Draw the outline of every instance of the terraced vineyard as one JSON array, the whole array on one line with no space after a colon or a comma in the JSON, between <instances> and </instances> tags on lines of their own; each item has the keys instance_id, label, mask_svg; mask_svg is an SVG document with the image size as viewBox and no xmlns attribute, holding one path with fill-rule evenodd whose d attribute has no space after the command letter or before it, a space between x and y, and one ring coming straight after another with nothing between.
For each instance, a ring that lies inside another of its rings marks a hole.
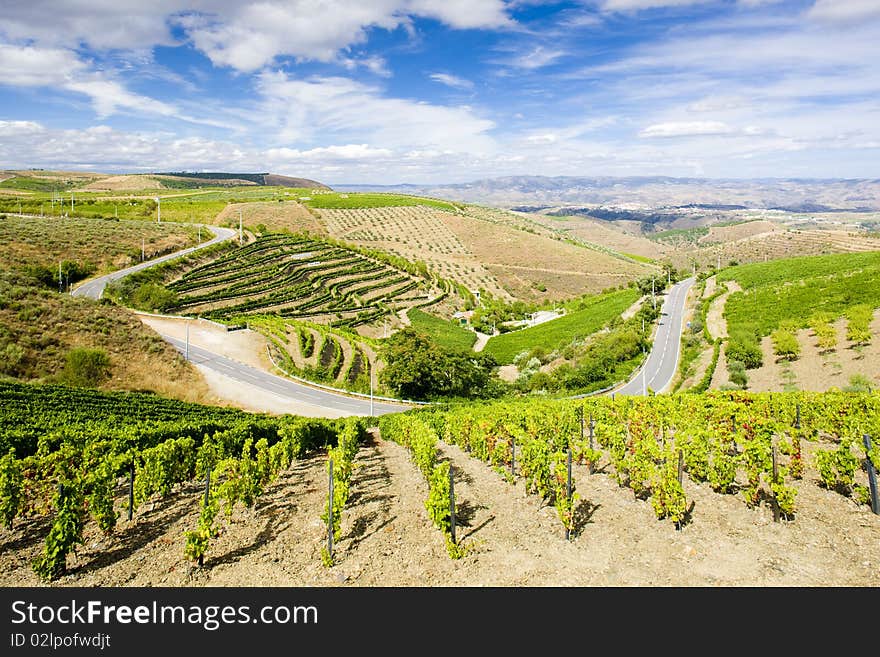
<instances>
[{"instance_id":1,"label":"terraced vineyard","mask_svg":"<svg viewBox=\"0 0 880 657\"><path fill-rule=\"evenodd\" d=\"M275 234L258 238L255 242L235 250L190 271L167 286L179 296L174 311L224 321L251 315L270 314L286 318L307 319L334 326L353 328L379 319L389 313L427 302L443 293L425 279L373 257L330 241L299 235Z\"/></svg>"},{"instance_id":2,"label":"terraced vineyard","mask_svg":"<svg viewBox=\"0 0 880 657\"><path fill-rule=\"evenodd\" d=\"M470 290L484 290L500 298L513 300L511 296L491 273L476 260L471 252L444 222L447 213L432 207L413 206L358 209L321 209L320 214L332 236L386 251L411 260L421 260L440 276L463 284Z\"/></svg>"},{"instance_id":3,"label":"terraced vineyard","mask_svg":"<svg viewBox=\"0 0 880 657\"><path fill-rule=\"evenodd\" d=\"M377 374L384 364L377 358L377 347L375 341L343 329L332 329L324 325L311 322L286 320L277 316L262 315L249 317L248 323L251 328L265 334L269 340L269 352L274 363L288 374L311 381L350 391L365 393L370 390L370 376L372 372L374 386L377 382ZM384 392L377 389L376 393Z\"/></svg>"}]
</instances>

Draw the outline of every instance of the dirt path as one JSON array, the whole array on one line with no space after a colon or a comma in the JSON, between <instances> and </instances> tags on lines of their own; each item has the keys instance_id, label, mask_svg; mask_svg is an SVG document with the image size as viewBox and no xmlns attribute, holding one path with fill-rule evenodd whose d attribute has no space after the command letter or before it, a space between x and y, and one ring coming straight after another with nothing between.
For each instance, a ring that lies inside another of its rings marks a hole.
<instances>
[{"instance_id":1,"label":"dirt path","mask_svg":"<svg viewBox=\"0 0 880 657\"><path fill-rule=\"evenodd\" d=\"M319 554L326 543L326 529L320 518L327 492L326 458L322 453L297 462L274 482L252 510L237 508L212 543L204 568L194 567L183 555L183 533L197 525L202 486L197 482L179 488L167 499L139 508L131 524L124 517L125 484L117 488L117 509L123 512L116 534L105 539L91 520L86 524L85 543L70 560L70 571L55 586L545 586L841 586L874 587L880 585L880 562L874 549L880 540L880 517L839 494L818 487L816 471L809 466L803 480L794 482L799 510L794 520L775 523L768 505L750 510L739 495L722 495L685 477L686 497L694 503L690 521L679 531L668 521L657 520L649 502L637 500L629 489L618 486L604 458L593 476L583 466L574 465L578 527L568 543L555 509L527 492L521 476L512 486L496 471L455 446L441 445L441 458L450 461L455 477L459 543L468 550L460 560L449 559L442 534L430 523L424 504L428 487L405 448L377 437L359 449L352 481L352 495L343 514L342 537L334 547L335 566L324 568ZM0 529L0 586L41 586L29 564L39 554L48 525L45 521L18 521L12 530ZM818 444L806 443L805 454L809 463Z\"/></svg>"},{"instance_id":2,"label":"dirt path","mask_svg":"<svg viewBox=\"0 0 880 657\"><path fill-rule=\"evenodd\" d=\"M473 352L481 352L485 347L489 340L492 336L482 333L478 331L475 331L477 338L473 346Z\"/></svg>"},{"instance_id":3,"label":"dirt path","mask_svg":"<svg viewBox=\"0 0 880 657\"><path fill-rule=\"evenodd\" d=\"M707 313L707 325L710 335L714 338L722 337L723 338L727 337L727 329L726 320L723 315L726 302L729 295L743 289L734 281L726 281L727 292L722 294L713 301Z\"/></svg>"}]
</instances>

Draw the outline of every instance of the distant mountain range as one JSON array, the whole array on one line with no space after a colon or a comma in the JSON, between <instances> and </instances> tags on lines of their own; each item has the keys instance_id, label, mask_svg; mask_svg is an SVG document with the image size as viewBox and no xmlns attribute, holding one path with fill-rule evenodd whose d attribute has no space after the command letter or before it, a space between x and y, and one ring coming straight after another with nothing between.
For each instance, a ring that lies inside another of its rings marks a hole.
<instances>
[{"instance_id":1,"label":"distant mountain range","mask_svg":"<svg viewBox=\"0 0 880 657\"><path fill-rule=\"evenodd\" d=\"M662 207L760 208L785 210L795 212L831 212L835 211L866 212L880 211L880 179L721 179L654 177L574 177L508 176L447 185L333 185L337 191L385 191L438 197L450 200L535 211L565 206L610 206L635 210Z\"/></svg>"}]
</instances>

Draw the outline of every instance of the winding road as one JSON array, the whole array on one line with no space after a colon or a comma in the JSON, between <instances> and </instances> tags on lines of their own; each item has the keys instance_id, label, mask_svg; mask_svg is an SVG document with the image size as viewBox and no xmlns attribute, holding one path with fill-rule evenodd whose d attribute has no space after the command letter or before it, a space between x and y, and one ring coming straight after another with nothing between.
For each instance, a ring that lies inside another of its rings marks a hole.
<instances>
[{"instance_id":1,"label":"winding road","mask_svg":"<svg viewBox=\"0 0 880 657\"><path fill-rule=\"evenodd\" d=\"M118 270L103 276L88 280L71 291L71 296L81 296L97 300L101 298L106 287L110 283L131 274L172 259L186 255L195 251L232 238L237 235L238 231L234 229L214 226L205 226L215 234L214 238L195 246L172 253L123 269Z\"/></svg>"},{"instance_id":2,"label":"winding road","mask_svg":"<svg viewBox=\"0 0 880 657\"><path fill-rule=\"evenodd\" d=\"M268 393L328 410L337 415L377 415L404 411L413 406L403 402L349 395L306 385L235 360L200 346L186 343L178 338L162 334L163 338L196 365L237 382ZM681 332L686 296L695 279L689 277L673 286L662 305L660 319L651 351L643 367L626 383L605 394L642 395L649 389L658 392L664 391L672 381L678 365ZM215 235L213 239L196 246L140 263L85 282L71 292L71 296L81 296L97 300L101 298L108 283L135 272L232 238L237 235L237 231L229 228L210 226Z\"/></svg>"},{"instance_id":3,"label":"winding road","mask_svg":"<svg viewBox=\"0 0 880 657\"><path fill-rule=\"evenodd\" d=\"M366 416L405 411L413 405L347 395L305 385L284 377L276 375L170 336L160 334L162 338L172 345L195 365L208 369L220 375L262 391L328 410L334 415L355 415ZM232 238L238 234L238 230L214 226L205 226L216 234L214 238L199 245L159 257L88 281L71 291L71 296L81 296L96 300L101 298L107 285L130 274Z\"/></svg>"},{"instance_id":4,"label":"winding road","mask_svg":"<svg viewBox=\"0 0 880 657\"><path fill-rule=\"evenodd\" d=\"M663 392L671 383L677 370L680 353L680 343L685 303L688 292L695 281L692 276L675 284L670 290L662 305L660 318L650 354L643 366L628 382L619 387L608 392L608 394L635 395L644 395L649 389L655 392Z\"/></svg>"}]
</instances>

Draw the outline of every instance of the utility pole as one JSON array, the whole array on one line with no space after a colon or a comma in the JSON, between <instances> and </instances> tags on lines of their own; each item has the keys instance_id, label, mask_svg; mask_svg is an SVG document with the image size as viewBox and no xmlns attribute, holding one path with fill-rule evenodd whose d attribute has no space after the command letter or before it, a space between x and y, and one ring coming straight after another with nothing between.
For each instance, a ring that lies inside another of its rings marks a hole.
<instances>
[{"instance_id":1,"label":"utility pole","mask_svg":"<svg viewBox=\"0 0 880 657\"><path fill-rule=\"evenodd\" d=\"M654 308L656 308L655 287L655 279L656 278L652 277L652 293L651 291L652 299L652 304Z\"/></svg>"},{"instance_id":2,"label":"utility pole","mask_svg":"<svg viewBox=\"0 0 880 657\"><path fill-rule=\"evenodd\" d=\"M185 354L185 360L189 361L189 320L187 319L185 324L186 328L186 333Z\"/></svg>"},{"instance_id":3,"label":"utility pole","mask_svg":"<svg viewBox=\"0 0 880 657\"><path fill-rule=\"evenodd\" d=\"M58 278L59 286L59 292L60 294L63 290L62 267L62 264L60 260L59 262Z\"/></svg>"},{"instance_id":4,"label":"utility pole","mask_svg":"<svg viewBox=\"0 0 880 657\"><path fill-rule=\"evenodd\" d=\"M370 386L370 417L374 417L373 387L373 369L368 357L367 359L367 364L369 376Z\"/></svg>"},{"instance_id":5,"label":"utility pole","mask_svg":"<svg viewBox=\"0 0 880 657\"><path fill-rule=\"evenodd\" d=\"M71 216L73 215L75 206L74 203L74 193L75 192L71 191Z\"/></svg>"},{"instance_id":6,"label":"utility pole","mask_svg":"<svg viewBox=\"0 0 880 657\"><path fill-rule=\"evenodd\" d=\"M201 227L199 224L198 229L198 243L201 244Z\"/></svg>"},{"instance_id":7,"label":"utility pole","mask_svg":"<svg viewBox=\"0 0 880 657\"><path fill-rule=\"evenodd\" d=\"M141 261L142 263L145 259L145 239L146 238L142 237L142 256Z\"/></svg>"},{"instance_id":8,"label":"utility pole","mask_svg":"<svg viewBox=\"0 0 880 657\"><path fill-rule=\"evenodd\" d=\"M155 201L157 202L157 223L161 223L161 201L159 196L155 197Z\"/></svg>"},{"instance_id":9,"label":"utility pole","mask_svg":"<svg viewBox=\"0 0 880 657\"><path fill-rule=\"evenodd\" d=\"M239 241L240 247L243 243L242 220L242 213L240 208L239 211Z\"/></svg>"}]
</instances>

